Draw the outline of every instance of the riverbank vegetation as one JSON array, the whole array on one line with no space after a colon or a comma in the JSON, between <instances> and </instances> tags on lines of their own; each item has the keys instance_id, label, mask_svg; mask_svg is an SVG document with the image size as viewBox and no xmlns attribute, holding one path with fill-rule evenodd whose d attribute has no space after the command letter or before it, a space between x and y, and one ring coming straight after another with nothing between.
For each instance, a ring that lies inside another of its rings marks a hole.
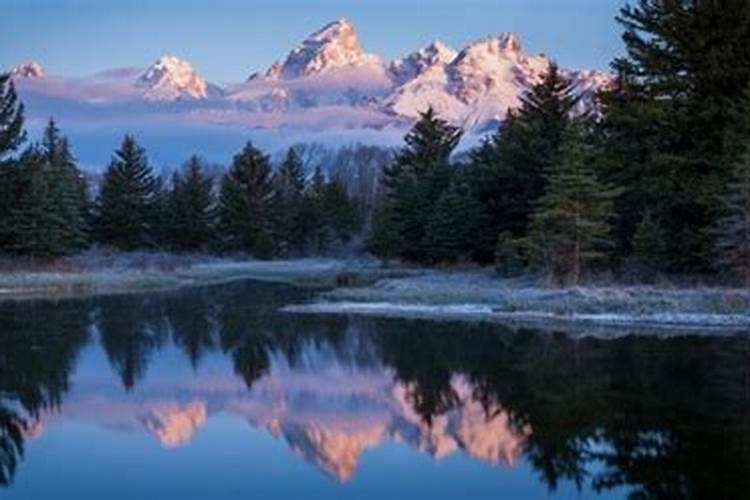
<instances>
[{"instance_id":1,"label":"riverbank vegetation","mask_svg":"<svg viewBox=\"0 0 750 500\"><path fill-rule=\"evenodd\" d=\"M617 20L624 29L625 55L613 61L614 83L597 97L595 107L584 106L568 78L553 65L497 130L470 152L456 153L463 133L428 109L405 137L404 146L393 153L356 148L348 174L324 161L304 162L305 148L292 146L278 162L248 141L226 169L214 169L198 157L190 157L173 175L159 175L135 137L126 135L98 182L91 182L76 163L70 144L52 118L38 143L26 144L22 106L9 75L0 76L0 253L34 259L60 258L96 246L122 251L147 250L217 254L240 253L262 259L282 259L335 253L371 253L387 261L395 259L422 267L462 264L494 265L501 275L540 274L548 285L577 286L603 274L627 277L656 275L701 276L716 284L750 286L750 63L750 9L745 1L707 2L670 2L642 0L623 8Z\"/></svg>"}]
</instances>

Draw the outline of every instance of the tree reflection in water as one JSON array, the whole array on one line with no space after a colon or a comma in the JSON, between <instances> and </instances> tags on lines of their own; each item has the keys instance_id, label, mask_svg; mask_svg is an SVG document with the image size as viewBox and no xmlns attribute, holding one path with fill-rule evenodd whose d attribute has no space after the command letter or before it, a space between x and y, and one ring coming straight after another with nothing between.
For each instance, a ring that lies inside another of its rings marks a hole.
<instances>
[{"instance_id":1,"label":"tree reflection in water","mask_svg":"<svg viewBox=\"0 0 750 500\"><path fill-rule=\"evenodd\" d=\"M153 295L112 297L58 303L32 302L0 305L0 328L0 481L8 483L23 452L24 429L42 412L54 412L62 402L79 350L90 340L89 330L94 326L111 365L127 390L134 390L147 376L148 363L167 345L181 349L195 369L209 352L226 354L250 391L263 378L273 375L275 360L282 359L290 367L314 367L329 362L390 373L415 415L428 430L472 400L480 403L486 423L506 412L511 427L522 439L522 455L552 492L565 480L599 493L625 486L633 497L678 498L733 498L750 489L750 389L750 341L747 336L696 336L669 338L630 336L607 340L492 326L396 320L356 319L285 315L274 311L279 304L305 299L308 293L279 285L237 284ZM376 433L367 438L371 444L383 437Z\"/></svg>"}]
</instances>

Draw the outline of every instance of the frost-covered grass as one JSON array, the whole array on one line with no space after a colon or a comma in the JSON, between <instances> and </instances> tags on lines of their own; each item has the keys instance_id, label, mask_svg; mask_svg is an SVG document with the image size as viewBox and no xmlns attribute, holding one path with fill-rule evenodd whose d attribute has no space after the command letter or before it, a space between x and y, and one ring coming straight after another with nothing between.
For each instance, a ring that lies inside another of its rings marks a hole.
<instances>
[{"instance_id":1,"label":"frost-covered grass","mask_svg":"<svg viewBox=\"0 0 750 500\"><path fill-rule=\"evenodd\" d=\"M532 278L501 279L488 269L468 272L427 271L418 275L381 280L370 286L342 288L325 293L319 303L288 309L297 312L336 313L462 319L557 321L619 325L635 324L652 325L677 325L723 327L750 327L750 291L710 287L683 289L651 286L597 286L566 288L550 288L542 286Z\"/></svg>"},{"instance_id":2,"label":"frost-covered grass","mask_svg":"<svg viewBox=\"0 0 750 500\"><path fill-rule=\"evenodd\" d=\"M346 283L367 284L394 273L380 269L376 262L367 260L348 260L319 258L278 261L258 261L240 257L224 258L201 255L179 255L156 252L119 253L92 251L55 262L38 262L6 259L0 262L0 300L49 296L58 297L154 291L188 286L218 284L224 282L249 279L287 283L300 286L333 287L342 276L348 277Z\"/></svg>"}]
</instances>

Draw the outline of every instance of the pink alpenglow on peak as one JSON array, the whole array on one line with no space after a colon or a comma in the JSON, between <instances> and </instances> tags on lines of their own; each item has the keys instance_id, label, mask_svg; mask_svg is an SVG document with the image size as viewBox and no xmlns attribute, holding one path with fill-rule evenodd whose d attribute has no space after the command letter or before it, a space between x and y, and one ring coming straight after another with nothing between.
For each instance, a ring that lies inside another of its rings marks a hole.
<instances>
[{"instance_id":1,"label":"pink alpenglow on peak","mask_svg":"<svg viewBox=\"0 0 750 500\"><path fill-rule=\"evenodd\" d=\"M146 99L160 101L171 101L186 97L194 99L205 99L208 95L208 86L189 62L174 56L163 56L151 66L138 78L136 85L145 89Z\"/></svg>"},{"instance_id":2,"label":"pink alpenglow on peak","mask_svg":"<svg viewBox=\"0 0 750 500\"><path fill-rule=\"evenodd\" d=\"M355 26L347 19L343 18L327 25L311 35L297 47L292 50L277 71L273 68L266 73L270 76L279 76L286 79L303 77L321 73L335 68L364 66L383 67L383 63L379 57L364 52L360 43Z\"/></svg>"},{"instance_id":3,"label":"pink alpenglow on peak","mask_svg":"<svg viewBox=\"0 0 750 500\"><path fill-rule=\"evenodd\" d=\"M265 70L252 72L244 82L228 83L224 88L211 84L199 74L190 62L171 55L162 57L145 70L131 73L133 67L105 70L87 78L67 78L63 76L46 76L40 65L32 63L17 66L13 71L19 92L26 103L29 120L43 121L52 114L63 123L80 123L90 131L90 121L95 120L99 129L117 130L124 126L150 128L171 124L172 130L209 128L222 133L231 129L234 134L245 134L249 129L277 132L285 138L316 135L316 140L333 141L343 132L370 136L376 132L388 145L401 136L422 112L432 107L440 117L460 127L475 138L497 127L504 120L508 110L519 107L523 95L544 78L553 59L546 56L526 54L519 34L503 33L479 39L456 51L439 40L390 62L366 51L352 22L342 17L311 34ZM561 72L572 79L576 91L581 97L577 113L595 108L597 91L612 84L612 76L604 72L574 68L561 68ZM103 149L98 155L104 162L110 152Z\"/></svg>"}]
</instances>

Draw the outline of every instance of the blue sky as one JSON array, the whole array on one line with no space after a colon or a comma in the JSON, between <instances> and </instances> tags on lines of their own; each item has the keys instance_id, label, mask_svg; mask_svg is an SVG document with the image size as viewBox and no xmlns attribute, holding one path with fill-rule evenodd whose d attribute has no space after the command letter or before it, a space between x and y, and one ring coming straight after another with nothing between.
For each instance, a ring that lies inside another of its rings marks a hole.
<instances>
[{"instance_id":1,"label":"blue sky","mask_svg":"<svg viewBox=\"0 0 750 500\"><path fill-rule=\"evenodd\" d=\"M254 71L263 70L276 59L284 56L292 46L329 21L342 17L349 18L357 25L364 48L389 59L400 56L437 39L459 48L468 42L491 33L514 31L521 35L526 49L532 53L545 52L566 66L605 69L612 58L622 52L619 28L613 19L626 0L203 0L2 0L0 68L31 59L38 60L52 73L74 76L83 76L114 67L148 65L162 54L172 53L190 60L207 79L218 82L239 81Z\"/></svg>"}]
</instances>

